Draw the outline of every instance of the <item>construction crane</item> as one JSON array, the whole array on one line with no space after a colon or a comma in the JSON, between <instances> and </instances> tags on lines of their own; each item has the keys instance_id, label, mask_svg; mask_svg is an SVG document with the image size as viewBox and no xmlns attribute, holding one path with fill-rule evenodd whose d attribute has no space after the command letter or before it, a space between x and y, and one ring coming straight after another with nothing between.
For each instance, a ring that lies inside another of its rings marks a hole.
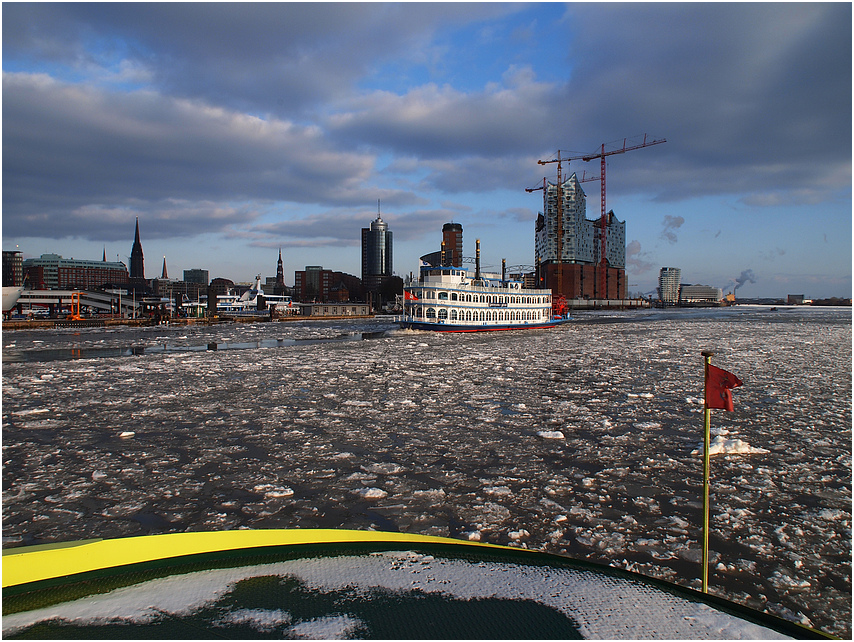
<instances>
[{"instance_id":1,"label":"construction crane","mask_svg":"<svg viewBox=\"0 0 854 642\"><path fill-rule=\"evenodd\" d=\"M557 163L557 190L556 194L557 206L557 246L556 250L557 260L557 292L553 292L552 302L553 308L553 313L560 314L565 313L566 308L565 297L563 293L562 282L562 275L563 271L562 264L562 244L563 230L562 201L561 187L562 183L562 160L560 156L560 150L558 150L556 159L546 161L542 160L538 160L538 164L543 165L551 163ZM526 192L530 193L539 189L542 189L544 193L544 214L547 209L546 205L547 197L547 181L544 177L542 187L530 188L526 188Z\"/></svg>"},{"instance_id":2,"label":"construction crane","mask_svg":"<svg viewBox=\"0 0 854 642\"><path fill-rule=\"evenodd\" d=\"M538 164L557 163L557 190L556 194L557 206L557 247L556 251L557 257L557 294L553 298L555 310L565 310L566 306L562 286L563 263L562 258L563 223L562 208L562 194L561 190L562 180L562 162L570 159L561 159L559 149L556 159L545 161L539 159ZM542 186L525 189L529 193L539 190L543 190L544 196L544 214L547 209L547 178L544 177ZM587 177L585 169L579 183L599 180L599 176Z\"/></svg>"},{"instance_id":3,"label":"construction crane","mask_svg":"<svg viewBox=\"0 0 854 642\"><path fill-rule=\"evenodd\" d=\"M597 158L601 159L600 183L601 187L600 247L600 296L607 299L607 272L606 245L607 227L606 204L606 157L609 156L659 144L665 143L667 139L651 139L644 133L642 142L629 145L629 138L623 138L622 147L605 151L605 142L601 146L600 151L579 157L583 161L588 162Z\"/></svg>"}]
</instances>

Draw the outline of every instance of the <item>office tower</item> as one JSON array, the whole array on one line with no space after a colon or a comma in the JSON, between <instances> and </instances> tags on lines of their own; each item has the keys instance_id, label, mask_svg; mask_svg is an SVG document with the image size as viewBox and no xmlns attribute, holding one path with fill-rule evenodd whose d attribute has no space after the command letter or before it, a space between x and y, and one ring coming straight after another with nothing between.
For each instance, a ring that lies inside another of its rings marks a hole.
<instances>
[{"instance_id":1,"label":"office tower","mask_svg":"<svg viewBox=\"0 0 854 642\"><path fill-rule=\"evenodd\" d=\"M392 233L379 214L377 219L371 222L370 228L362 228L362 282L367 291L377 292L383 283L392 276Z\"/></svg>"},{"instance_id":2,"label":"office tower","mask_svg":"<svg viewBox=\"0 0 854 642\"><path fill-rule=\"evenodd\" d=\"M676 305L679 301L679 297L681 277L681 269L672 267L661 267L659 275L659 300L666 305Z\"/></svg>"}]
</instances>

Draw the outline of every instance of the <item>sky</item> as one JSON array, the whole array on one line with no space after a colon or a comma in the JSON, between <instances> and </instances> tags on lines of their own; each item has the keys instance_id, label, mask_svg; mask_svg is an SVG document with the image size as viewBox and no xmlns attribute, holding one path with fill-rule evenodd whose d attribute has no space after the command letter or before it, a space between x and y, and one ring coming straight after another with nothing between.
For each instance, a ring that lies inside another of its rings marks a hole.
<instances>
[{"instance_id":1,"label":"sky","mask_svg":"<svg viewBox=\"0 0 854 642\"><path fill-rule=\"evenodd\" d=\"M462 224L465 256L473 257L479 238L484 270L534 265L534 224L542 205L542 192L524 190L556 179L557 164L538 165L537 161L617 149L649 139L667 142L606 157L606 205L626 226L628 290L653 293L661 266L680 267L683 283L713 285L742 298L803 294L809 298L852 297L852 5L848 3L341 3L2 3L2 247L30 258L53 252L68 258L129 261L137 217L148 278L160 276L164 256L172 279L195 267L240 283L274 275L280 248L288 286L307 264L361 276L361 230L380 214L394 235L394 273L417 273L419 256L439 249L443 223ZM599 177L599 161L562 163L563 176ZM600 181L584 182L590 220L600 215Z\"/></svg>"}]
</instances>

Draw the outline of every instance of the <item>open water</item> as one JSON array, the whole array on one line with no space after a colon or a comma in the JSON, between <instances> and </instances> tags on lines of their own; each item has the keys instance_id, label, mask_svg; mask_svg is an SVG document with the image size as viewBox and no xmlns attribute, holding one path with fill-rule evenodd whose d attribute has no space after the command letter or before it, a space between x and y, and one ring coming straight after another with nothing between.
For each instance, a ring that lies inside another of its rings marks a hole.
<instances>
[{"instance_id":1,"label":"open water","mask_svg":"<svg viewBox=\"0 0 854 642\"><path fill-rule=\"evenodd\" d=\"M710 592L845 637L851 637L851 456L852 358L851 309L738 307L723 309L579 314L571 324L551 330L449 335L399 330L386 319L238 325L4 332L2 337L3 547L91 538L235 528L350 528L404 531L534 548L617 566L692 587L699 588L702 504L703 350L714 350L713 363L738 375L745 385L735 390L735 412L712 411L712 429L717 446L730 452L712 456Z\"/></svg>"}]
</instances>

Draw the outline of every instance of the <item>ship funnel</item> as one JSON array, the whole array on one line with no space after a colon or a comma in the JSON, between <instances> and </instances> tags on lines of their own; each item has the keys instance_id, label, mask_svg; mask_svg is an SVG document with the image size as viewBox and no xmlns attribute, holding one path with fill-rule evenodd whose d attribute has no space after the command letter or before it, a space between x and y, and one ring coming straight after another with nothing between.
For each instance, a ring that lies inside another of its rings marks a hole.
<instances>
[{"instance_id":1,"label":"ship funnel","mask_svg":"<svg viewBox=\"0 0 854 642\"><path fill-rule=\"evenodd\" d=\"M480 240L476 238L476 246L475 269L475 280L479 281L481 279L480 264Z\"/></svg>"},{"instance_id":2,"label":"ship funnel","mask_svg":"<svg viewBox=\"0 0 854 642\"><path fill-rule=\"evenodd\" d=\"M444 239L441 244L441 246L440 265L443 267L447 265L446 260L446 245Z\"/></svg>"},{"instance_id":3,"label":"ship funnel","mask_svg":"<svg viewBox=\"0 0 854 642\"><path fill-rule=\"evenodd\" d=\"M502 259L502 283L506 282L506 259Z\"/></svg>"}]
</instances>

